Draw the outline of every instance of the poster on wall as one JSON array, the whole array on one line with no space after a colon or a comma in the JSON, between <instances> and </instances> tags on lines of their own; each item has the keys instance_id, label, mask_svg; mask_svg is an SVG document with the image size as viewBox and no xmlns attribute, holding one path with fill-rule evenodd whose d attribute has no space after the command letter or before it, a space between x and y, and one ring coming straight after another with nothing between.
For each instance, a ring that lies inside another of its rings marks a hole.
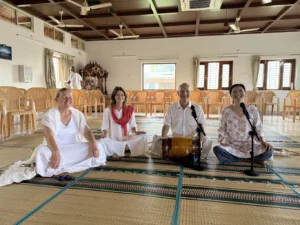
<instances>
[{"instance_id":1,"label":"poster on wall","mask_svg":"<svg viewBox=\"0 0 300 225\"><path fill-rule=\"evenodd\" d=\"M12 51L11 47L4 45L0 45L0 59L12 60Z\"/></svg>"}]
</instances>

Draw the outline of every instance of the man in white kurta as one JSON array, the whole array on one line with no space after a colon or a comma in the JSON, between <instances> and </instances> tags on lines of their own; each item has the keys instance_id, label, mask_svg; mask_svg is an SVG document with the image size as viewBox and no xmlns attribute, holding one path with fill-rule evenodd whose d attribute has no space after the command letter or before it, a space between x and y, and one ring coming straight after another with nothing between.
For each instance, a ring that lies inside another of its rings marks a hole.
<instances>
[{"instance_id":1,"label":"man in white kurta","mask_svg":"<svg viewBox=\"0 0 300 225\"><path fill-rule=\"evenodd\" d=\"M118 153L118 155L124 156L125 148L127 144L129 148L132 156L143 155L148 149L148 138L147 134L139 134L137 135L132 133L132 128L136 128L137 126L134 112L133 112L129 121L126 126L127 126L127 130L129 134L126 136L124 136L122 127L113 120L111 112L111 107L109 107L104 110L103 122L102 125L101 130L106 131L107 131L107 136L109 137L102 140L105 140L110 139L119 141L123 143L121 146L120 144L118 149L114 149L114 151ZM122 117L122 109L120 110L115 110L116 117L119 119Z\"/></svg>"},{"instance_id":2,"label":"man in white kurta","mask_svg":"<svg viewBox=\"0 0 300 225\"><path fill-rule=\"evenodd\" d=\"M184 83L179 86L178 93L181 101L174 103L170 106L166 115L163 122L162 137L166 137L170 128L173 137L182 137L193 138L197 133L196 131L197 127L197 123L192 115L192 111L191 106L194 106L195 111L197 116L197 120L199 124L206 125L206 121L205 120L203 111L200 105L191 103L189 100L190 86ZM202 136L202 152L201 156L206 159L212 146L212 142L210 138L206 136ZM153 143L151 151L156 154L162 154L160 139L161 137L155 135L153 138ZM185 107L182 106L185 105Z\"/></svg>"},{"instance_id":3,"label":"man in white kurta","mask_svg":"<svg viewBox=\"0 0 300 225\"><path fill-rule=\"evenodd\" d=\"M70 84L70 85L72 89L76 89L80 90L82 89L82 85L81 85L83 81L83 80L80 74L79 74L75 72L75 68L73 65L71 68L71 75L70 73L68 84Z\"/></svg>"}]
</instances>

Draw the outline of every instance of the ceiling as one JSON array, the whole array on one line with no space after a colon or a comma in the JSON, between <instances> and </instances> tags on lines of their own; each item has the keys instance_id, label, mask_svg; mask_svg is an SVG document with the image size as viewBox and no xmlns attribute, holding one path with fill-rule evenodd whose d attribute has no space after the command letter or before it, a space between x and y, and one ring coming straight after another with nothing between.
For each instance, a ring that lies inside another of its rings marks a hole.
<instances>
[{"instance_id":1,"label":"ceiling","mask_svg":"<svg viewBox=\"0 0 300 225\"><path fill-rule=\"evenodd\" d=\"M81 16L79 7L63 0L8 0L7 2L25 11L54 25L48 16L52 16L59 20L60 16L59 11L64 10L63 20L65 24L81 24L85 26L81 28L65 28L63 29L81 38L86 41L105 40L109 40L117 36L108 30L112 29L119 33L119 23L124 24L123 35L139 35L139 39L160 38L183 37L217 35L239 35L231 32L230 24L235 22L236 17L240 17L239 26L241 30L245 29L258 28L260 29L246 33L266 33L289 32L300 32L300 0L274 0L270 3L266 4L262 4L262 0L224 0L220 10L214 11L209 10L193 11L181 11L180 0L113 0L87 1L91 4L100 2L103 3L112 2L112 7L93 10L89 11L86 16ZM85 0L73 0L81 5Z\"/></svg>"}]
</instances>

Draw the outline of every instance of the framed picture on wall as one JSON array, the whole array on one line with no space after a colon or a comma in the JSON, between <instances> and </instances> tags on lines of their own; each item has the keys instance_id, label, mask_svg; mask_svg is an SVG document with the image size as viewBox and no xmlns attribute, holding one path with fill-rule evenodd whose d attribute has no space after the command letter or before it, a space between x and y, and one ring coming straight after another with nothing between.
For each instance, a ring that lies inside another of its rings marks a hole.
<instances>
[{"instance_id":1,"label":"framed picture on wall","mask_svg":"<svg viewBox=\"0 0 300 225\"><path fill-rule=\"evenodd\" d=\"M10 46L2 45L0 45L0 59L12 60L12 50Z\"/></svg>"}]
</instances>

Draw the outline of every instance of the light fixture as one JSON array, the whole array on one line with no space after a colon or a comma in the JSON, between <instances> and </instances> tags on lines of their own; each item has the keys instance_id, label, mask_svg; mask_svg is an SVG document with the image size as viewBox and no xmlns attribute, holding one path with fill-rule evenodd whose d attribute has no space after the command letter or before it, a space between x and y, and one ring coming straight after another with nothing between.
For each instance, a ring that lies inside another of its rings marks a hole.
<instances>
[{"instance_id":1,"label":"light fixture","mask_svg":"<svg viewBox=\"0 0 300 225\"><path fill-rule=\"evenodd\" d=\"M272 0L262 0L262 4L267 4L272 2Z\"/></svg>"},{"instance_id":2,"label":"light fixture","mask_svg":"<svg viewBox=\"0 0 300 225\"><path fill-rule=\"evenodd\" d=\"M25 7L30 7L32 5L30 4L21 4L19 5L16 6L20 8Z\"/></svg>"}]
</instances>

